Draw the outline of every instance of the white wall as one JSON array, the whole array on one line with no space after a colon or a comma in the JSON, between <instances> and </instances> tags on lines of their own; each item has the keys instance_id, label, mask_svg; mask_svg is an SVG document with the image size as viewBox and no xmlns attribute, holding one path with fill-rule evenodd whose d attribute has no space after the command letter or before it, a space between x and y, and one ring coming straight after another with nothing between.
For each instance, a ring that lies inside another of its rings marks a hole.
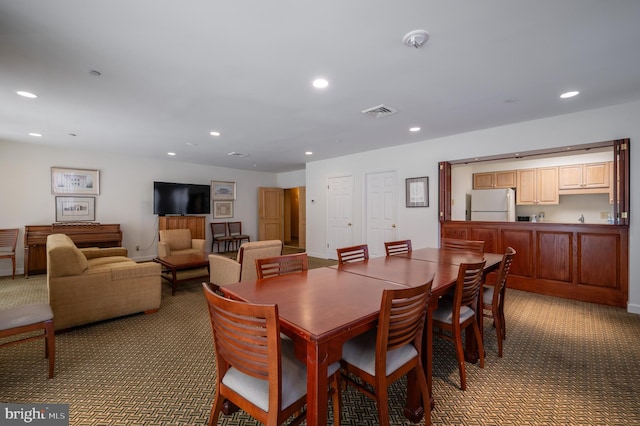
<instances>
[{"instance_id":1,"label":"white wall","mask_svg":"<svg viewBox=\"0 0 640 426\"><path fill-rule=\"evenodd\" d=\"M311 256L326 257L327 233L327 182L330 177L354 175L354 243L363 242L362 222L363 176L369 171L398 170L398 188L404 188L404 178L429 175L430 208L404 208L404 196L399 197L398 222L398 238L412 238L415 247L437 246L439 238L438 203L438 162L508 153L520 150L525 151L627 138L631 139L630 157L632 170L640 165L640 148L633 149L634 141L640 141L640 101L616 106L489 129L390 148L377 150L328 160L308 163L306 176L307 194L307 250ZM638 224L640 220L640 201L632 195L630 210L630 259L636 259L640 253L640 234ZM629 312L640 313L640 264L630 261L629 282ZM640 174L631 172L630 187L640 189Z\"/></svg>"},{"instance_id":2,"label":"white wall","mask_svg":"<svg viewBox=\"0 0 640 426\"><path fill-rule=\"evenodd\" d=\"M261 186L277 186L277 174L250 172L232 169L185 163L168 159L164 161L93 153L89 151L56 149L42 145L13 143L0 141L0 179L3 183L0 187L0 228L20 228L17 265L19 273L23 273L23 238L25 225L47 225L55 222L55 196L51 194L50 171L51 166L100 170L100 195L96 196L96 221L102 223L119 223L123 231L123 244L129 251L129 256L138 260L154 258L157 254L157 238L158 216L153 214L153 181L208 184L213 180L232 181L237 182L237 199L234 203L234 220L243 221L243 232L257 240L257 188ZM0 275L11 275L10 262L0 261ZM211 235L207 224L207 247L210 247ZM208 214L207 223L212 221L212 214ZM135 246L140 246L141 250L136 253Z\"/></svg>"}]
</instances>

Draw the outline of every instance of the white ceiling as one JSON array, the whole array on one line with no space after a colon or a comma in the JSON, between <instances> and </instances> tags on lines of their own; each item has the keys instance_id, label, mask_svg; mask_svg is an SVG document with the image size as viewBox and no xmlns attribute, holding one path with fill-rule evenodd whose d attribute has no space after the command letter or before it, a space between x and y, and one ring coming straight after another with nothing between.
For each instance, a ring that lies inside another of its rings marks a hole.
<instances>
[{"instance_id":1,"label":"white ceiling","mask_svg":"<svg viewBox=\"0 0 640 426\"><path fill-rule=\"evenodd\" d=\"M632 101L640 100L640 1L634 0L374 0L330 0L322 2L303 0L171 0L0 0L0 140L79 148L165 159L169 150L177 153L173 160L243 169L278 172L304 169L305 162ZM431 39L420 50L404 46L402 36L415 29L428 30ZM385 118L366 117L360 111L382 104L399 111ZM330 86L322 91L312 88L311 81L320 75L328 79ZM568 90L580 90L579 96L561 101L559 94ZM40 97L31 100L16 95L17 90L31 91ZM249 154L245 157L228 157L230 151ZM422 127L419 133L408 132L410 126ZM28 132L42 133L42 138L29 137ZM220 137L209 136L211 130L222 132ZM90 74L91 69L101 72L99 77Z\"/></svg>"}]
</instances>

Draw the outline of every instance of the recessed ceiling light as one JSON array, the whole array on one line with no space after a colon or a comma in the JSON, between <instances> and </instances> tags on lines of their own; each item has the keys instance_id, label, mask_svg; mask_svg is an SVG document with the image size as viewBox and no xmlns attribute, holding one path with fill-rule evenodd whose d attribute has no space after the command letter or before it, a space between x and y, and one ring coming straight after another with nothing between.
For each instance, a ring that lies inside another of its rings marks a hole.
<instances>
[{"instance_id":1,"label":"recessed ceiling light","mask_svg":"<svg viewBox=\"0 0 640 426\"><path fill-rule=\"evenodd\" d=\"M16 93L21 96L28 98L36 98L39 97L35 94L30 92L24 91L17 91Z\"/></svg>"},{"instance_id":2,"label":"recessed ceiling light","mask_svg":"<svg viewBox=\"0 0 640 426\"><path fill-rule=\"evenodd\" d=\"M318 78L313 81L313 86L320 89L328 87L329 84L327 80L323 78Z\"/></svg>"},{"instance_id":3,"label":"recessed ceiling light","mask_svg":"<svg viewBox=\"0 0 640 426\"><path fill-rule=\"evenodd\" d=\"M212 131L211 130L210 135L215 136L219 136L221 135L220 132L216 131Z\"/></svg>"},{"instance_id":4,"label":"recessed ceiling light","mask_svg":"<svg viewBox=\"0 0 640 426\"><path fill-rule=\"evenodd\" d=\"M307 151L306 150L305 155L309 155L308 156L313 154L313 152L311 151Z\"/></svg>"},{"instance_id":5,"label":"recessed ceiling light","mask_svg":"<svg viewBox=\"0 0 640 426\"><path fill-rule=\"evenodd\" d=\"M567 91L569 92L562 93L560 96L560 98L567 99L565 98L570 98L576 96L581 92L578 91Z\"/></svg>"},{"instance_id":6,"label":"recessed ceiling light","mask_svg":"<svg viewBox=\"0 0 640 426\"><path fill-rule=\"evenodd\" d=\"M29 135L31 136L38 137L42 137L42 134L34 132L30 132Z\"/></svg>"},{"instance_id":7,"label":"recessed ceiling light","mask_svg":"<svg viewBox=\"0 0 640 426\"><path fill-rule=\"evenodd\" d=\"M177 154L174 152L168 152L167 155L170 156L174 156Z\"/></svg>"},{"instance_id":8,"label":"recessed ceiling light","mask_svg":"<svg viewBox=\"0 0 640 426\"><path fill-rule=\"evenodd\" d=\"M422 129L419 127L411 127L409 130L412 132L418 132Z\"/></svg>"}]
</instances>

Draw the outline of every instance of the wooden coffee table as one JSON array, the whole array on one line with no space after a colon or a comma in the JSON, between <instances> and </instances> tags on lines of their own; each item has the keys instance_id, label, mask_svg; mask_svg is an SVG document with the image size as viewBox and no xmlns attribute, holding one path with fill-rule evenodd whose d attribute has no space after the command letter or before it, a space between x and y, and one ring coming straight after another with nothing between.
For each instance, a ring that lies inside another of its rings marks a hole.
<instances>
[{"instance_id":1,"label":"wooden coffee table","mask_svg":"<svg viewBox=\"0 0 640 426\"><path fill-rule=\"evenodd\" d=\"M162 257L158 257L153 260L163 266L163 272L171 272L171 279L163 274L162 277L171 282L172 288L172 295L174 295L177 285L181 282L194 279L198 277L191 277L187 279L179 280L177 277L177 271L207 267L207 271L209 272L209 260L207 254L179 254Z\"/></svg>"}]
</instances>

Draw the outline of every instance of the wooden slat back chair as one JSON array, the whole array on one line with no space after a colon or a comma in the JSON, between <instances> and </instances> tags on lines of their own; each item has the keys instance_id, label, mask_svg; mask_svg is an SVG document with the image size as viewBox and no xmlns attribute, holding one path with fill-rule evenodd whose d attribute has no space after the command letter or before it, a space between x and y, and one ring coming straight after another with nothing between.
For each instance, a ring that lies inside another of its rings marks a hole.
<instances>
[{"instance_id":1,"label":"wooden slat back chair","mask_svg":"<svg viewBox=\"0 0 640 426\"><path fill-rule=\"evenodd\" d=\"M395 289L388 289L383 291L377 329L373 329L347 341L343 346L342 365L346 382L376 401L380 425L389 425L388 397L388 386L411 371L415 373L420 388L425 415L425 425L430 425L430 399L422 362L422 340L427 309L433 278L421 286Z\"/></svg>"},{"instance_id":2,"label":"wooden slat back chair","mask_svg":"<svg viewBox=\"0 0 640 426\"><path fill-rule=\"evenodd\" d=\"M224 251L229 251L229 243L233 243L233 237L229 236L228 231L227 222L211 222L210 225L212 236L211 252L213 252L214 242L217 246L217 251L220 252L220 243L224 243Z\"/></svg>"},{"instance_id":3,"label":"wooden slat back chair","mask_svg":"<svg viewBox=\"0 0 640 426\"><path fill-rule=\"evenodd\" d=\"M233 222L227 222L228 230L228 235L231 237L236 251L245 239L248 243L250 240L250 236L242 233L242 222L238 221Z\"/></svg>"},{"instance_id":4,"label":"wooden slat back chair","mask_svg":"<svg viewBox=\"0 0 640 426\"><path fill-rule=\"evenodd\" d=\"M477 312L480 307L479 294L483 275L483 271L486 261L478 263L464 263L460 264L453 298L441 298L438 306L432 314L434 335L450 340L454 343L460 376L461 389L466 391L466 371L462 340L462 330L472 326L477 342L480 362L480 367L484 368L484 349L477 316Z\"/></svg>"},{"instance_id":5,"label":"wooden slat back chair","mask_svg":"<svg viewBox=\"0 0 640 426\"><path fill-rule=\"evenodd\" d=\"M19 230L18 228L13 228L11 229L0 229L0 259L11 259L12 263L12 279L15 279L16 261L16 248Z\"/></svg>"},{"instance_id":6,"label":"wooden slat back chair","mask_svg":"<svg viewBox=\"0 0 640 426\"><path fill-rule=\"evenodd\" d=\"M280 324L277 304L264 305L245 303L224 298L213 292L206 283L202 283L203 288L208 305L213 336L217 370L215 395L209 421L210 426L216 424L225 400L228 400L264 424L270 426L280 425L295 414L295 419L289 424L299 424L305 417L304 407L306 403L306 366L294 356L293 341L282 341L280 337ZM332 387L332 394L335 424L339 425L340 413L340 383L339 362L329 365L330 383Z\"/></svg>"},{"instance_id":7,"label":"wooden slat back chair","mask_svg":"<svg viewBox=\"0 0 640 426\"><path fill-rule=\"evenodd\" d=\"M467 251L479 254L484 254L484 241L466 240L455 239L449 238L441 238L441 248L451 250Z\"/></svg>"},{"instance_id":8,"label":"wooden slat back chair","mask_svg":"<svg viewBox=\"0 0 640 426\"><path fill-rule=\"evenodd\" d=\"M294 254L265 258L261 258L255 259L257 273L259 279L271 277L291 273L300 272L308 270L308 257L307 253L298 253Z\"/></svg>"},{"instance_id":9,"label":"wooden slat back chair","mask_svg":"<svg viewBox=\"0 0 640 426\"><path fill-rule=\"evenodd\" d=\"M512 248L508 247L504 255L497 274L495 285L484 285L483 290L483 316L489 318L493 318L497 336L498 352L498 356L502 358L503 350L503 340L506 339L506 325L504 313L504 306L507 277L516 251Z\"/></svg>"},{"instance_id":10,"label":"wooden slat back chair","mask_svg":"<svg viewBox=\"0 0 640 426\"><path fill-rule=\"evenodd\" d=\"M386 254L387 256L397 254L409 253L412 249L411 240L399 240L401 241L384 242Z\"/></svg>"},{"instance_id":11,"label":"wooden slat back chair","mask_svg":"<svg viewBox=\"0 0 640 426\"><path fill-rule=\"evenodd\" d=\"M363 261L369 259L369 253L367 244L362 244L348 247L338 248L337 251L338 260L339 264Z\"/></svg>"}]
</instances>

